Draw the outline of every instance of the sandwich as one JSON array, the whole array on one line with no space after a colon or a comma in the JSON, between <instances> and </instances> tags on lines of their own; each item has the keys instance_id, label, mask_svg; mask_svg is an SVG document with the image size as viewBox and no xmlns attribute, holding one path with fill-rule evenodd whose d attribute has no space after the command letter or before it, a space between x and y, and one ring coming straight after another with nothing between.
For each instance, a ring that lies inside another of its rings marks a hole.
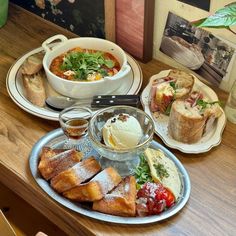
<instances>
[{"instance_id":1,"label":"sandwich","mask_svg":"<svg viewBox=\"0 0 236 236\"><path fill-rule=\"evenodd\" d=\"M198 142L202 137L205 134L210 130L214 122L217 118L221 116L222 112L223 112L219 104L219 101L215 101L211 102L206 99L201 92L197 91L193 91L187 99L175 101L173 102L169 118L168 125L168 132L171 137L176 140L180 142L187 143L189 144Z\"/></svg>"},{"instance_id":2,"label":"sandwich","mask_svg":"<svg viewBox=\"0 0 236 236\"><path fill-rule=\"evenodd\" d=\"M152 112L159 112L164 114L168 114L172 103L174 100L186 97L191 91L194 84L194 79L193 75L181 70L180 70L175 69L170 71L168 75L165 77L154 80L152 84L150 98L150 108Z\"/></svg>"}]
</instances>

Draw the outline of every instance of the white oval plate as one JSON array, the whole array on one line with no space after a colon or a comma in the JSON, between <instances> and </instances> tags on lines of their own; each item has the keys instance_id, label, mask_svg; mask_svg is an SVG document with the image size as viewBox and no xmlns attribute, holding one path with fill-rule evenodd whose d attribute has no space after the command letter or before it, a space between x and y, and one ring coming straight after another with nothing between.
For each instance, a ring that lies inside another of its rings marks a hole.
<instances>
[{"instance_id":1,"label":"white oval plate","mask_svg":"<svg viewBox=\"0 0 236 236\"><path fill-rule=\"evenodd\" d=\"M47 107L39 107L34 105L26 98L22 80L21 75L20 68L26 58L33 54L43 51L43 47L39 47L27 53L18 59L11 67L8 72L6 79L6 85L8 93L13 101L21 108L27 112L39 117L50 120L58 120L58 116L59 112L51 109ZM126 83L125 83L118 89L111 94L117 95L134 94L138 93L142 85L143 77L141 69L138 63L134 58L127 54L128 62L131 67L131 70L127 77Z\"/></svg>"},{"instance_id":2,"label":"white oval plate","mask_svg":"<svg viewBox=\"0 0 236 236\"><path fill-rule=\"evenodd\" d=\"M226 118L224 112L216 121L212 130L201 138L197 143L191 144L187 144L174 140L168 133L168 121L169 117L159 113L158 117L154 117L154 114L150 110L150 92L152 83L155 79L167 76L171 70L163 70L159 74L153 75L150 79L148 84L141 94L141 101L145 112L151 116L155 124L155 132L162 140L166 145L172 148L180 150L181 152L194 154L203 153L208 151L215 146L219 145L221 141L221 137L226 123ZM218 99L217 95L213 90L203 83L196 77L194 76L195 81L193 89L200 91L207 97L212 101L217 101Z\"/></svg>"},{"instance_id":3,"label":"white oval plate","mask_svg":"<svg viewBox=\"0 0 236 236\"><path fill-rule=\"evenodd\" d=\"M42 178L38 170L39 156L43 146L49 146L52 148L63 148L66 138L62 130L63 129L55 129L44 136L36 143L32 149L31 153L29 157L29 166L32 174L35 180L40 187L53 199L67 208L79 213L88 217L107 222L110 222L120 224L146 224L160 221L169 218L177 213L184 207L188 200L190 196L191 188L191 184L189 176L186 170L176 156L163 146L155 141L152 141L150 146L155 149L160 149L165 153L166 157L172 160L175 164L178 170L179 176L182 184L181 195L175 205L171 207L165 211L157 215L148 216L144 217L127 217L115 216L94 211L87 204L71 201L54 191L46 180ZM86 158L92 155L97 158L99 156L94 149L88 153L84 153L84 157Z\"/></svg>"}]
</instances>

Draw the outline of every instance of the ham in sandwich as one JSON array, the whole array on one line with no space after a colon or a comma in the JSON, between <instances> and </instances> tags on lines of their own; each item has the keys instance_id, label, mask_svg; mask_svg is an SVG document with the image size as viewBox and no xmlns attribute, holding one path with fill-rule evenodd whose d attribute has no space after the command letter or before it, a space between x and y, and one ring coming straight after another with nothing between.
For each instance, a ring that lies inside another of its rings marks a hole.
<instances>
[{"instance_id":1,"label":"ham in sandwich","mask_svg":"<svg viewBox=\"0 0 236 236\"><path fill-rule=\"evenodd\" d=\"M190 74L186 72L180 70L174 69L176 70L171 70L169 74L165 77L154 80L152 85L151 92L150 107L152 112L160 112L166 114L168 114L168 112L173 101L188 96L192 89L194 82L194 77Z\"/></svg>"}]
</instances>

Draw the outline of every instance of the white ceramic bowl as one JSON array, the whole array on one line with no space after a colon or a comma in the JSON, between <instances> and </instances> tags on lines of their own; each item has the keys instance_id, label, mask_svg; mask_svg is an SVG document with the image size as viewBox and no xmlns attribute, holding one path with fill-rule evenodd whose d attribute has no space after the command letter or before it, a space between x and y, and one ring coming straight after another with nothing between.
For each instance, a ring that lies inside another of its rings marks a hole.
<instances>
[{"instance_id":1,"label":"white ceramic bowl","mask_svg":"<svg viewBox=\"0 0 236 236\"><path fill-rule=\"evenodd\" d=\"M43 66L48 80L50 84L56 91L65 96L76 98L88 98L97 95L111 94L114 91L121 86L121 85L125 80L127 75L131 69L127 62L127 57L124 51L119 46L114 43L107 40L97 38L87 37L83 37L68 39L63 35L56 35L43 42L42 46L46 52L46 53L43 59ZM49 69L51 63L53 59L62 54L76 47L81 47L81 48L98 50L110 53L117 59L120 64L121 68L119 72L113 76L109 77L110 76L105 77L101 80L85 82L81 81L72 81L61 78L52 73ZM54 47L50 47L50 43L51 43L57 40L62 41Z\"/></svg>"}]
</instances>

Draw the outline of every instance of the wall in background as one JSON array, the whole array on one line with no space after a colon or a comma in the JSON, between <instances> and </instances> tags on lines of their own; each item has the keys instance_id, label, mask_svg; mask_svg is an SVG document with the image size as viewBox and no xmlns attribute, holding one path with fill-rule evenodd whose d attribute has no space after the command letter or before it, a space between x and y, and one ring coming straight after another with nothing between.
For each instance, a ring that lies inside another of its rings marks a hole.
<instances>
[{"instance_id":1,"label":"wall in background","mask_svg":"<svg viewBox=\"0 0 236 236\"><path fill-rule=\"evenodd\" d=\"M160 45L169 10L170 11L190 21L193 21L197 19L202 18L214 13L218 9L234 1L232 0L211 0L210 12L205 11L187 4L180 2L176 0L156 0L155 5L154 35L153 57L164 62L165 63L175 67L183 68L183 65L179 64L162 53L159 50ZM231 42L236 44L236 35L232 34L232 33L222 29L207 29L215 35L223 39L230 40ZM221 88L228 91L232 84L235 79L233 75L236 75L236 61L235 61L231 72L228 81L221 84Z\"/></svg>"}]
</instances>

